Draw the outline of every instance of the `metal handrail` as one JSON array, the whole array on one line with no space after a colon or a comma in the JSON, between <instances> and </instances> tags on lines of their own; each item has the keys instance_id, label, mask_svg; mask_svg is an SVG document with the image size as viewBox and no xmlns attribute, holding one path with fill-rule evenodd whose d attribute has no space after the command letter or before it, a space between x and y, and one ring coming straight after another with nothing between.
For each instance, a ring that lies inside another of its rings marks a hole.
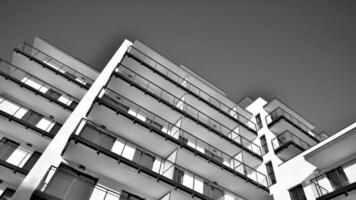
<instances>
[{"instance_id":1,"label":"metal handrail","mask_svg":"<svg viewBox=\"0 0 356 200\"><path fill-rule=\"evenodd\" d=\"M68 100L68 102L79 102L79 100L71 95L46 82L35 76L4 60L0 59L0 72L24 83L44 94L46 93L48 89L52 89L52 90L57 92L63 95L59 97L66 97ZM28 84L29 81L35 81L36 84L38 84L38 87L36 88ZM61 102L69 106L66 102ZM55 100L59 100L59 98Z\"/></svg>"},{"instance_id":2,"label":"metal handrail","mask_svg":"<svg viewBox=\"0 0 356 200\"><path fill-rule=\"evenodd\" d=\"M148 91L156 95L161 99L168 101L171 105L175 106L179 103L184 104L182 109L185 113L189 114L198 120L212 128L227 136L231 139L235 141L235 139L242 140L240 143L241 144L255 153L261 156L262 154L261 148L256 144L244 137L239 133L235 132L236 128L233 130L229 128L217 121L213 119L209 116L187 103L182 101L182 100L171 93L162 88L128 68L124 65L120 63L120 67L117 68L116 73L119 73L130 79L131 83L134 82L144 88ZM246 146L243 144L245 143L249 144Z\"/></svg>"},{"instance_id":3,"label":"metal handrail","mask_svg":"<svg viewBox=\"0 0 356 200\"><path fill-rule=\"evenodd\" d=\"M92 85L94 81L90 78L77 71L65 64L49 55L38 49L27 43L24 43L14 50L22 52L39 60L56 70L60 73L67 73L75 77L76 82L77 82L83 85L89 84Z\"/></svg>"},{"instance_id":4,"label":"metal handrail","mask_svg":"<svg viewBox=\"0 0 356 200\"><path fill-rule=\"evenodd\" d=\"M245 117L219 100L212 96L207 93L187 80L187 79L180 76L176 73L169 69L159 62L141 51L136 48L132 46L130 46L128 50L129 53L134 55L136 56L142 61L146 62L146 64L151 66L151 67L165 75L176 82L176 83L181 85L191 92L199 96L199 97L204 99L216 107L221 111L226 114L233 117L239 121L255 131L259 130L258 129L255 123ZM139 54L141 55L135 55L135 52ZM145 61L145 59L149 59L149 61ZM153 63L151 62L155 63L152 65L148 63Z\"/></svg>"},{"instance_id":5,"label":"metal handrail","mask_svg":"<svg viewBox=\"0 0 356 200\"><path fill-rule=\"evenodd\" d=\"M320 197L336 190L338 188L333 188L331 184L330 185L330 181L327 177L326 174L327 173L337 169L341 167L342 168L351 164L352 164L356 165L356 158L353 159L333 169L319 175L310 180L311 183L313 183L315 188L317 192L317 197ZM336 171L337 174L342 184L342 186L346 186L352 183L350 182L344 182L344 181L338 171ZM330 190L326 189L324 185L328 182L322 181L321 180L323 179L326 178L328 179L330 186ZM353 180L356 180L356 179L353 178ZM347 177L347 174L346 175Z\"/></svg>"},{"instance_id":6,"label":"metal handrail","mask_svg":"<svg viewBox=\"0 0 356 200\"><path fill-rule=\"evenodd\" d=\"M5 100L10 102L18 106L17 110L15 112L11 113L4 111L2 112L5 112L12 117L16 118L20 120L26 115L24 114L21 115L23 116L17 116L16 114L21 110L25 110L26 112L26 113L30 111L35 112L43 117L40 119L45 119L50 122L47 127L43 129L44 128L38 128L42 130L43 130L48 133L53 129L49 129L54 127L53 126L55 125L51 126L52 124L56 124L59 122L56 122L53 118L47 117L25 106L23 106L20 104L2 95L0 95L0 106ZM36 127L37 124L30 124Z\"/></svg>"},{"instance_id":7,"label":"metal handrail","mask_svg":"<svg viewBox=\"0 0 356 200\"><path fill-rule=\"evenodd\" d=\"M117 199L128 199L124 197L122 197L120 192L110 189L102 185L96 184L93 188L91 195L87 200L91 199L92 196L95 196L95 200L104 200L109 198L112 199L116 198ZM47 187L52 180L52 176L58 171L61 171L61 173L65 173L70 176L78 178L81 178L73 173L69 173L56 167L52 166L51 166L42 180L38 188L38 190L42 192L47 193ZM60 197L64 200L66 200L67 196L66 197L67 193L64 193L64 197ZM72 188L68 188L69 191Z\"/></svg>"},{"instance_id":8,"label":"metal handrail","mask_svg":"<svg viewBox=\"0 0 356 200\"><path fill-rule=\"evenodd\" d=\"M274 150L275 150L282 145L286 143L291 141L292 142L300 146L301 147L305 150L310 148L312 146L310 145L297 136L293 134L289 131L284 131L284 132L280 134L273 139L272 140L272 145Z\"/></svg>"},{"instance_id":9,"label":"metal handrail","mask_svg":"<svg viewBox=\"0 0 356 200\"><path fill-rule=\"evenodd\" d=\"M258 183L268 187L269 185L266 175L249 166L241 161L236 159L219 149L211 145L200 139L176 125L171 123L165 119L157 115L137 104L124 97L109 89L103 88L100 94L104 95L100 98L104 99L106 96L108 97L116 102L116 107L121 108L125 108L125 112L130 113L136 118L148 123L152 126L160 129L160 131L166 134L172 138L178 141L186 140L187 144L196 151L203 153L207 150L210 157L214 157L219 160L225 165L235 170L237 166L242 165L244 169L249 169L247 170L241 170L237 171L243 175L249 177ZM257 177L251 177L251 174L255 174ZM231 167L231 162L234 164Z\"/></svg>"},{"instance_id":10,"label":"metal handrail","mask_svg":"<svg viewBox=\"0 0 356 200\"><path fill-rule=\"evenodd\" d=\"M314 135L315 135L314 131L299 120L280 107L278 107L272 111L265 117L267 125L271 124L273 122L280 117L284 117L290 121L295 125L308 134L313 137L316 138Z\"/></svg>"},{"instance_id":11,"label":"metal handrail","mask_svg":"<svg viewBox=\"0 0 356 200\"><path fill-rule=\"evenodd\" d=\"M140 165L141 169L144 168L149 170L154 173L158 176L163 176L173 181L177 184L182 185L202 194L207 196L212 197L211 194L207 194L194 187L194 183L199 180L201 183L208 184L210 188L221 190L225 194L233 195L236 200L238 199L238 195L237 195L223 187L220 186L200 176L195 173L188 170L171 161L156 154L124 138L100 125L86 119L82 119L81 124L85 123L85 125L81 125L81 130L75 130L73 134L78 134L81 138L85 139L85 137L81 137L82 132L87 125L101 133L97 137L95 144L103 149L111 151L119 156L129 160L139 165ZM121 143L120 149L109 149L106 142L105 144L103 135L107 135L112 138L117 142ZM191 184L184 182L182 177L181 178L174 176L174 171L178 171L183 174L183 176L189 176L192 178ZM134 159L133 155L128 153L133 151L131 150L138 150L143 153L141 153L138 158ZM146 161L142 159L143 155L148 156L152 159L151 165L148 165Z\"/></svg>"}]
</instances>

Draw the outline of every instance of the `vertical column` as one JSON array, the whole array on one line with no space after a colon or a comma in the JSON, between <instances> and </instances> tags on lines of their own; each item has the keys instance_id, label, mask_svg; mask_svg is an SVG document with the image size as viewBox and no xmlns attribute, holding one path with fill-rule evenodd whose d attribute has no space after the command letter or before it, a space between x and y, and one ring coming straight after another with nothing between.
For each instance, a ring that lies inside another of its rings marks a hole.
<instances>
[{"instance_id":1,"label":"vertical column","mask_svg":"<svg viewBox=\"0 0 356 200\"><path fill-rule=\"evenodd\" d=\"M80 122L82 118L84 118L86 114L95 100L101 89L107 82L110 78L117 65L121 62L125 53L132 44L132 42L125 40L108 63L90 88L83 97L78 105L75 109L70 115L57 134L47 147L40 158L20 185L13 197L13 200L29 200L33 192L39 185L48 170L52 166L58 166L62 160L61 154L65 147L72 133Z\"/></svg>"}]
</instances>

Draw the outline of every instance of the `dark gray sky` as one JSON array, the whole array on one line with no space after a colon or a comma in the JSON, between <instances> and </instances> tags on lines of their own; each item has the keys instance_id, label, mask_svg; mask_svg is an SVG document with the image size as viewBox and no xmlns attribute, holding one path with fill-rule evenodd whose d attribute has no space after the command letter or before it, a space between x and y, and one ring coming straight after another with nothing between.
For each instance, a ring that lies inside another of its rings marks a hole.
<instances>
[{"instance_id":1,"label":"dark gray sky","mask_svg":"<svg viewBox=\"0 0 356 200\"><path fill-rule=\"evenodd\" d=\"M331 133L344 127L356 119L355 99L356 91L356 1L329 1L325 0L317 1L251 1L217 1L209 3L205 1L190 1L181 0L168 3L164 1L102 1L76 0L68 1L34 0L28 1L0 0L0 57L10 59L12 48L25 41L31 41L35 36L39 36L54 44L68 53L84 61L98 70L102 69L124 39L139 40L156 50L177 64L182 63L226 92L231 99L237 102L245 96L270 98L277 97L315 124L319 130L324 130Z\"/></svg>"}]
</instances>

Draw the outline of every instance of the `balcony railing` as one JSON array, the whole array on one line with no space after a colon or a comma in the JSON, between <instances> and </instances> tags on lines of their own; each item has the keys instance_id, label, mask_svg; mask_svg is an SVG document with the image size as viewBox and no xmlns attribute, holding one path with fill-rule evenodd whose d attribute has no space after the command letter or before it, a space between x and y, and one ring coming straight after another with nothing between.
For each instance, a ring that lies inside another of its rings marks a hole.
<instances>
[{"instance_id":1,"label":"balcony railing","mask_svg":"<svg viewBox=\"0 0 356 200\"><path fill-rule=\"evenodd\" d=\"M315 195L318 199L330 199L341 195L345 195L349 192L356 189L356 159L351 161L323 174L318 176L311 180L313 187Z\"/></svg>"},{"instance_id":2,"label":"balcony railing","mask_svg":"<svg viewBox=\"0 0 356 200\"><path fill-rule=\"evenodd\" d=\"M157 61L141 51L132 46L128 50L128 55L146 66L155 72L166 78L181 88L192 94L215 109L224 114L230 118L254 132L258 130L256 124L237 112L232 108L229 107L217 99L207 93L187 80L187 79L180 76Z\"/></svg>"},{"instance_id":3,"label":"balcony railing","mask_svg":"<svg viewBox=\"0 0 356 200\"><path fill-rule=\"evenodd\" d=\"M27 175L32 166L25 166L25 165L32 154L32 152L20 147L8 143L6 144L0 144L0 149L5 149L4 152L1 152L0 157L0 165L1 165L15 172L18 172L22 174ZM10 152L5 152L9 150L5 148L14 149L14 151L10 153L10 155L7 154Z\"/></svg>"},{"instance_id":4,"label":"balcony railing","mask_svg":"<svg viewBox=\"0 0 356 200\"><path fill-rule=\"evenodd\" d=\"M47 83L17 67L5 61L0 59L0 75L7 79L9 79L20 85L22 87L24 87L50 100L61 106L66 109L73 111L78 104L79 100L74 97L55 87Z\"/></svg>"},{"instance_id":5,"label":"balcony railing","mask_svg":"<svg viewBox=\"0 0 356 200\"><path fill-rule=\"evenodd\" d=\"M24 44L16 48L15 47L15 52L19 53L27 57L31 60L33 60L39 64L45 67L67 79L75 83L81 87L88 89L90 88L94 81L90 78L73 69L72 68L56 59L34 47L26 43L24 43Z\"/></svg>"},{"instance_id":6,"label":"balcony railing","mask_svg":"<svg viewBox=\"0 0 356 200\"><path fill-rule=\"evenodd\" d=\"M120 113L143 125L163 137L168 139L174 143L182 146L196 154L201 156L204 158L209 160L220 167L224 168L236 175L242 175L258 185L268 187L267 176L244 163L230 156L226 153L207 143L190 133L160 117L140 106L136 104L108 89L103 89L101 93L102 95L99 101L115 111Z\"/></svg>"},{"instance_id":7,"label":"balcony railing","mask_svg":"<svg viewBox=\"0 0 356 200\"><path fill-rule=\"evenodd\" d=\"M81 178L73 173L68 172L59 168L52 166L48 171L37 189L32 196L31 199L35 199L40 198L44 200L60 199L63 200L71 199L90 200L130 200L123 195L122 196L120 192L112 190L104 186L97 184L92 186L88 184L88 187L80 189L78 186L81 184L77 181ZM60 195L57 194L57 192L53 192L54 189L62 191ZM62 176L52 176L59 172ZM53 185L56 185L56 189ZM55 198L48 198L53 197Z\"/></svg>"},{"instance_id":8,"label":"balcony railing","mask_svg":"<svg viewBox=\"0 0 356 200\"><path fill-rule=\"evenodd\" d=\"M303 123L284 110L282 108L278 107L267 115L266 118L266 122L268 126L270 126L282 118L286 119L288 121L297 128L307 134L307 136L308 136L317 142L318 142L321 140L317 138L316 135L312 129L308 127Z\"/></svg>"},{"instance_id":9,"label":"balcony railing","mask_svg":"<svg viewBox=\"0 0 356 200\"><path fill-rule=\"evenodd\" d=\"M0 95L0 115L1 115L7 118L11 121L14 121L41 134L51 138L53 138L57 132L58 132L62 125L54 120L54 119L50 117L46 117L39 113L19 104L15 101L8 98Z\"/></svg>"},{"instance_id":10,"label":"balcony railing","mask_svg":"<svg viewBox=\"0 0 356 200\"><path fill-rule=\"evenodd\" d=\"M312 146L310 145L301 139L290 132L289 131L285 131L279 135L272 140L272 145L274 150L275 150L284 145L288 143L293 143L299 147L302 148L303 151L310 148Z\"/></svg>"},{"instance_id":11,"label":"balcony railing","mask_svg":"<svg viewBox=\"0 0 356 200\"><path fill-rule=\"evenodd\" d=\"M246 150L251 151L258 156L262 156L262 152L260 147L244 137L239 133L235 132L236 129L232 130L219 122L213 119L204 113L167 91L161 88L147 79L141 76L133 71L122 65L116 69L116 75L131 84L135 84L136 87L149 94L153 97L164 103L173 109L183 114L193 120L199 122L199 124L212 131L222 136L226 139L230 141L237 142L241 147L241 143L246 149Z\"/></svg>"},{"instance_id":12,"label":"balcony railing","mask_svg":"<svg viewBox=\"0 0 356 200\"><path fill-rule=\"evenodd\" d=\"M129 141L108 130L104 127L98 125L90 121L83 119L81 124L85 123L85 125L79 125L79 127L83 127L81 130L77 129L72 137L76 142L82 143L87 146L116 160L134 168L141 172L153 177L158 180L164 181L174 187L177 187L182 190L202 199L207 199L236 200L240 199L237 195L218 185L209 181L186 169L172 162ZM86 130L91 129L89 132L88 137ZM239 168L243 166L235 166ZM93 132L94 129L96 133Z\"/></svg>"}]
</instances>

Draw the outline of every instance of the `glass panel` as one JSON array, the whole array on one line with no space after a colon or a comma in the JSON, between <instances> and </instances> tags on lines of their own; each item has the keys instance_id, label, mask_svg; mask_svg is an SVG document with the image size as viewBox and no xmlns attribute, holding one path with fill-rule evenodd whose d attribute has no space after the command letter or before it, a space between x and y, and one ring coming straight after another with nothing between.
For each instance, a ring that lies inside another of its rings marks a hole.
<instances>
[{"instance_id":1,"label":"glass panel","mask_svg":"<svg viewBox=\"0 0 356 200\"><path fill-rule=\"evenodd\" d=\"M17 148L6 161L7 162L13 165L17 166L21 168L26 162L30 157L31 155L31 153L23 149Z\"/></svg>"},{"instance_id":2,"label":"glass panel","mask_svg":"<svg viewBox=\"0 0 356 200\"><path fill-rule=\"evenodd\" d=\"M9 100L5 100L1 102L0 105L0 110L5 112L11 115L12 115L21 107L13 103L8 101Z\"/></svg>"},{"instance_id":3,"label":"glass panel","mask_svg":"<svg viewBox=\"0 0 356 200\"><path fill-rule=\"evenodd\" d=\"M54 125L53 121L50 120L45 118L42 118L38 123L36 126L37 127L48 132L49 132Z\"/></svg>"}]
</instances>

